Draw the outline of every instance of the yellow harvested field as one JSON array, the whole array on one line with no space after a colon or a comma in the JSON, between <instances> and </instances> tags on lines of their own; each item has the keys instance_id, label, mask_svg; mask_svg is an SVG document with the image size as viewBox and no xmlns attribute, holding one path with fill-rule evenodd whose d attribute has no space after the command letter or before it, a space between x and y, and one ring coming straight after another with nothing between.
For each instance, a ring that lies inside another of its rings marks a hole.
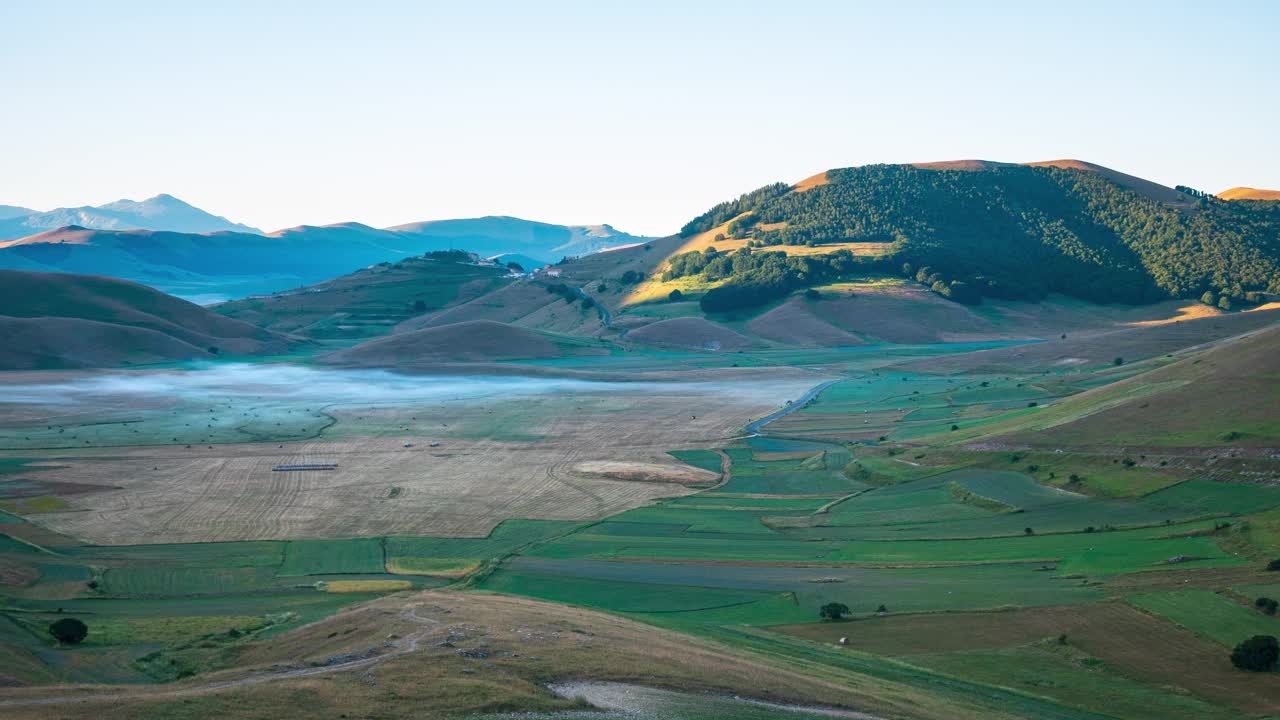
<instances>
[{"instance_id":1,"label":"yellow harvested field","mask_svg":"<svg viewBox=\"0 0 1280 720\"><path fill-rule=\"evenodd\" d=\"M1120 323L1129 326L1157 326L1189 320L1221 316L1227 314L1221 310L1202 303L1192 303L1176 309L1176 314L1168 317L1159 317L1152 319ZM1240 312L1254 312L1280 309L1280 302L1270 302L1244 309Z\"/></svg>"},{"instance_id":2,"label":"yellow harvested field","mask_svg":"<svg viewBox=\"0 0 1280 720\"><path fill-rule=\"evenodd\" d=\"M413 583L406 580L336 580L323 582L325 592L336 593L391 592L412 589Z\"/></svg>"},{"instance_id":3,"label":"yellow harvested field","mask_svg":"<svg viewBox=\"0 0 1280 720\"><path fill-rule=\"evenodd\" d=\"M1155 326L1178 322L1185 320L1215 316L1223 314L1220 310L1201 303L1193 303L1177 309L1177 314L1169 317L1123 323L1122 324L1130 326Z\"/></svg>"},{"instance_id":4,"label":"yellow harvested field","mask_svg":"<svg viewBox=\"0 0 1280 720\"><path fill-rule=\"evenodd\" d=\"M1225 200L1280 200L1280 190L1261 189L1246 187L1235 187L1218 194L1219 198Z\"/></svg>"},{"instance_id":5,"label":"yellow harvested field","mask_svg":"<svg viewBox=\"0 0 1280 720\"><path fill-rule=\"evenodd\" d=\"M870 292L878 290L890 291L902 288L911 288L911 282L902 278L890 277L879 277L856 281L831 283L814 287L820 292L825 292L855 294L859 292Z\"/></svg>"},{"instance_id":6,"label":"yellow harvested field","mask_svg":"<svg viewBox=\"0 0 1280 720\"><path fill-rule=\"evenodd\" d=\"M807 178L795 184L792 189L796 192L804 192L818 186L829 184L828 171L824 171Z\"/></svg>"},{"instance_id":7,"label":"yellow harvested field","mask_svg":"<svg viewBox=\"0 0 1280 720\"><path fill-rule=\"evenodd\" d=\"M888 252L892 244L885 242L849 242L845 243L835 243L813 246L796 245L792 246L770 246L759 251L783 252L790 256L826 255L842 250L847 250L856 256L878 256Z\"/></svg>"},{"instance_id":8,"label":"yellow harvested field","mask_svg":"<svg viewBox=\"0 0 1280 720\"><path fill-rule=\"evenodd\" d=\"M481 563L468 560L464 560L441 558L414 558L397 558L389 559L386 564L386 570L391 573L403 575L427 575L440 577L457 578L465 577L480 568Z\"/></svg>"},{"instance_id":9,"label":"yellow harvested field","mask_svg":"<svg viewBox=\"0 0 1280 720\"><path fill-rule=\"evenodd\" d=\"M594 520L665 497L692 493L686 485L710 478L666 455L668 450L717 447L752 420L770 413L821 380L808 373L773 369L725 369L672 374L653 384L623 383L523 397L500 396L398 407L339 407L326 410L335 422L317 440L301 441L41 450L42 457L59 465L58 481L101 487L99 491L68 496L66 508L33 516L31 521L89 542L106 545L378 536L382 535L484 537L504 519ZM336 464L333 470L272 471L280 465Z\"/></svg>"},{"instance_id":10,"label":"yellow harvested field","mask_svg":"<svg viewBox=\"0 0 1280 720\"><path fill-rule=\"evenodd\" d=\"M685 277L677 278L670 281L664 281L655 277L644 281L628 294L623 302L623 306L636 305L651 302L667 301L672 290L679 290L683 293L688 294L692 292L704 292L709 289L724 284L725 280L706 282L699 278Z\"/></svg>"},{"instance_id":11,"label":"yellow harvested field","mask_svg":"<svg viewBox=\"0 0 1280 720\"><path fill-rule=\"evenodd\" d=\"M573 470L579 474L590 477L607 477L625 480L640 480L648 482L665 482L689 485L696 485L714 482L720 475L690 466L639 462L617 461L589 461L577 464Z\"/></svg>"}]
</instances>

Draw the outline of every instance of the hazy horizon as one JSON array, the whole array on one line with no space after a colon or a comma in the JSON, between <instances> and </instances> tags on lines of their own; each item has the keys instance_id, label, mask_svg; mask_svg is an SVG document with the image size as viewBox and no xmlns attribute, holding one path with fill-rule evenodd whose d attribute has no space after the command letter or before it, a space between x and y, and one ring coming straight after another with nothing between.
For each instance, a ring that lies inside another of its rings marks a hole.
<instances>
[{"instance_id":1,"label":"hazy horizon","mask_svg":"<svg viewBox=\"0 0 1280 720\"><path fill-rule=\"evenodd\" d=\"M719 201L774 180L793 182L834 166L976 158L1015 162L1078 157L1168 185L1185 184L1215 193L1236 186L1280 188L1280 97L1270 90L1280 5L1246 2L1223 14L1200 2L1029 8L1008 2L962 8L930 2L902 8L824 2L793 11L762 3L649 4L643 7L573 3L446 6L279 3L265 9L236 1L211 9L183 9L152 1L117 4L51 3L0 6L0 21L10 32L0 51L0 79L10 111L0 116L7 171L0 180L0 203L44 210L171 194L210 212L269 231L296 225L356 221L379 227L423 220L502 214L561 224L609 224L633 234L664 235Z\"/></svg>"}]
</instances>

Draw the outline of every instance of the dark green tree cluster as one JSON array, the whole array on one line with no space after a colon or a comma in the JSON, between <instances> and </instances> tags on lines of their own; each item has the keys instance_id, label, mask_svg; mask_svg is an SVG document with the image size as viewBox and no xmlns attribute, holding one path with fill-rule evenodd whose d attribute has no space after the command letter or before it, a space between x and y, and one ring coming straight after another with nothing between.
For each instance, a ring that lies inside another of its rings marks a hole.
<instances>
[{"instance_id":1,"label":"dark green tree cluster","mask_svg":"<svg viewBox=\"0 0 1280 720\"><path fill-rule=\"evenodd\" d=\"M1205 198L1196 206L1165 204L1123 187L1099 172L1060 168L1011 166L972 171L922 169L903 165L875 165L829 171L828 183L797 194L774 184L719 205L685 226L686 235L706 230L734 218L729 234L750 238L750 246L875 242L890 243L888 257L928 273L905 271L945 296L961 302L979 302L983 297L1036 300L1054 292L1101 303L1147 303L1170 297L1198 297L1209 292L1215 306L1226 308L1262 300L1262 292L1280 292L1280 202L1228 202ZM675 273L691 274L697 260L687 260Z\"/></svg>"},{"instance_id":2,"label":"dark green tree cluster","mask_svg":"<svg viewBox=\"0 0 1280 720\"><path fill-rule=\"evenodd\" d=\"M843 603L831 602L820 607L819 612L820 617L826 620L838 621L850 613L849 607Z\"/></svg>"},{"instance_id":3,"label":"dark green tree cluster","mask_svg":"<svg viewBox=\"0 0 1280 720\"><path fill-rule=\"evenodd\" d=\"M1237 645L1234 649L1230 657L1232 664L1239 669L1255 672L1262 672L1274 670L1280 657L1280 644L1274 636L1255 635Z\"/></svg>"},{"instance_id":4,"label":"dark green tree cluster","mask_svg":"<svg viewBox=\"0 0 1280 720\"><path fill-rule=\"evenodd\" d=\"M88 629L85 623L75 618L62 618L52 623L47 630L61 644L77 644L81 642L87 637Z\"/></svg>"},{"instance_id":5,"label":"dark green tree cluster","mask_svg":"<svg viewBox=\"0 0 1280 720\"><path fill-rule=\"evenodd\" d=\"M471 254L467 251L452 249L454 250L441 250L428 252L424 254L424 258L442 262L466 263L471 261Z\"/></svg>"},{"instance_id":6,"label":"dark green tree cluster","mask_svg":"<svg viewBox=\"0 0 1280 720\"><path fill-rule=\"evenodd\" d=\"M571 304L579 300L585 300L576 289L563 283L552 283L545 286L548 292L559 296L566 302Z\"/></svg>"}]
</instances>

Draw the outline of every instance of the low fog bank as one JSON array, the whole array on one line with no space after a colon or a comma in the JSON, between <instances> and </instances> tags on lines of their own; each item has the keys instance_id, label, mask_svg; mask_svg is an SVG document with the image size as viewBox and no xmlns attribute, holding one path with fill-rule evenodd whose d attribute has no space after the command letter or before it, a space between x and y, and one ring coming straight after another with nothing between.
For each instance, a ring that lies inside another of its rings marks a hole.
<instances>
[{"instance_id":1,"label":"low fog bank","mask_svg":"<svg viewBox=\"0 0 1280 720\"><path fill-rule=\"evenodd\" d=\"M501 399L561 393L578 394L598 393L637 394L673 392L707 394L730 393L738 397L763 389L732 382L625 382L512 376L412 375L377 369L328 369L286 364L211 364L203 367L152 371L110 371L60 382L4 385L0 390L0 404L60 405L144 402L159 400L241 399L325 405L360 404L406 405L456 400Z\"/></svg>"}]
</instances>

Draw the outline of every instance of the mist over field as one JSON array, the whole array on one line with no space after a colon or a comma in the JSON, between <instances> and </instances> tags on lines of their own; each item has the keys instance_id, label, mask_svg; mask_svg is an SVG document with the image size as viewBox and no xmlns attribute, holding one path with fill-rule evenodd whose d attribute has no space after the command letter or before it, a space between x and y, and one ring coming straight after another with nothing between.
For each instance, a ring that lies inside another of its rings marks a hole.
<instances>
[{"instance_id":1,"label":"mist over field","mask_svg":"<svg viewBox=\"0 0 1280 720\"><path fill-rule=\"evenodd\" d=\"M285 364L236 364L211 364L191 369L138 372L107 372L60 382L6 386L0 397L0 403L43 405L97 404L209 398L337 405L362 404L405 405L433 402L493 399L498 400L558 393L616 393L641 394L676 390L689 393L712 393L730 390L730 383L614 382L531 377L411 375L376 369L323 369Z\"/></svg>"}]
</instances>

